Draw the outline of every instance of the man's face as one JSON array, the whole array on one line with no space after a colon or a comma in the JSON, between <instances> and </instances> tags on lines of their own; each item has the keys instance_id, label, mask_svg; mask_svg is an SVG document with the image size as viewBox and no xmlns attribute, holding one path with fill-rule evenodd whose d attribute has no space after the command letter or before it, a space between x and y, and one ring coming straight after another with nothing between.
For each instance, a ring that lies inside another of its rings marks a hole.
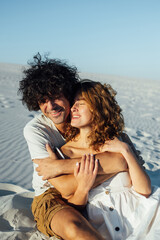
<instances>
[{"instance_id":1,"label":"man's face","mask_svg":"<svg viewBox=\"0 0 160 240\"><path fill-rule=\"evenodd\" d=\"M68 101L65 97L62 96L57 99L51 100L46 100L46 102L44 103L40 103L39 106L43 114L47 117L52 120L55 125L61 124L66 122L68 116L70 112L70 105Z\"/></svg>"}]
</instances>

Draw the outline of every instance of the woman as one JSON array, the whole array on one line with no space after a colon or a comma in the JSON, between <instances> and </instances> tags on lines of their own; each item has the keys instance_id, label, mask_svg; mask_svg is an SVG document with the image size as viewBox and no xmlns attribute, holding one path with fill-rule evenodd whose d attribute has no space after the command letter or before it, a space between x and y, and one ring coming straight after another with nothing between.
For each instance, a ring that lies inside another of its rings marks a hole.
<instances>
[{"instance_id":1,"label":"woman","mask_svg":"<svg viewBox=\"0 0 160 240\"><path fill-rule=\"evenodd\" d=\"M68 127L69 139L68 143L64 145L61 149L66 156L73 158L80 155L83 151L91 154L90 156L84 156L80 165L79 162L75 169L75 177L77 181L77 186L75 192L67 195L62 195L71 203L80 206L85 206L88 200L87 208L89 220L92 224L102 235L105 239L107 230L108 229L111 235L112 239L158 239L160 230L159 222L160 212L160 189L153 187L151 195L151 185L150 180L142 167L138 163L133 152L127 144L118 139L123 130L124 125L121 110L114 97L115 93L111 87L97 82L87 81L81 83L80 88L76 96L74 104L71 110L71 126ZM122 172L113 177L94 189L93 187L94 181L96 177L98 166L98 161L94 161L92 154L100 151L108 151L122 154L126 160L128 167L128 172Z\"/></svg>"}]
</instances>

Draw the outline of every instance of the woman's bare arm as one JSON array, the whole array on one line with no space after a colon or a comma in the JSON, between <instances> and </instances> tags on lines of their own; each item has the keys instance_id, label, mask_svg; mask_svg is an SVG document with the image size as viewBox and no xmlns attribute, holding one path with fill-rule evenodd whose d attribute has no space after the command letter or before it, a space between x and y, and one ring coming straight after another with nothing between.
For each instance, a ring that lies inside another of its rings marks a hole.
<instances>
[{"instance_id":1,"label":"woman's bare arm","mask_svg":"<svg viewBox=\"0 0 160 240\"><path fill-rule=\"evenodd\" d=\"M125 144L124 149L123 147L122 153L126 160L128 165L129 172L132 182L133 186L135 190L136 191L141 194L147 197L151 194L151 182L149 177L146 172L145 172L143 167L136 161L134 154L129 146Z\"/></svg>"},{"instance_id":2,"label":"woman's bare arm","mask_svg":"<svg viewBox=\"0 0 160 240\"><path fill-rule=\"evenodd\" d=\"M128 144L125 143L120 141L120 140L116 138L113 140L107 141L105 145L103 146L104 150L112 152L118 152L122 154L126 160L126 161L128 165L128 169L132 183L133 186L135 190L136 191L141 194L147 197L151 194L151 182L149 177L144 170L144 169L138 162L136 157L134 153Z\"/></svg>"}]
</instances>

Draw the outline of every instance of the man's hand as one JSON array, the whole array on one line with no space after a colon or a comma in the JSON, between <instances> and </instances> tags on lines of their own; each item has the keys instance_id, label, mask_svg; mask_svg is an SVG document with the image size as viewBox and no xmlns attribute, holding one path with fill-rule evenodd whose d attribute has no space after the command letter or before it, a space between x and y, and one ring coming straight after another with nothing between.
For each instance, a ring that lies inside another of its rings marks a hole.
<instances>
[{"instance_id":1,"label":"man's hand","mask_svg":"<svg viewBox=\"0 0 160 240\"><path fill-rule=\"evenodd\" d=\"M107 140L103 146L104 147L102 147L104 151L116 153L122 153L122 151L126 144L127 147L127 144L121 141L116 137L112 140Z\"/></svg>"},{"instance_id":2,"label":"man's hand","mask_svg":"<svg viewBox=\"0 0 160 240\"><path fill-rule=\"evenodd\" d=\"M39 176L43 176L42 180L47 180L51 178L57 177L60 173L59 170L59 166L58 159L55 153L54 153L49 145L50 144L46 144L46 148L48 153L49 153L49 157L48 158L40 159L33 159L33 162L39 165L36 169L36 172L37 170Z\"/></svg>"},{"instance_id":3,"label":"man's hand","mask_svg":"<svg viewBox=\"0 0 160 240\"><path fill-rule=\"evenodd\" d=\"M143 166L145 162L142 157L141 155L140 157L141 152L136 149L133 144L131 140L127 134L126 133L122 133L121 137L122 141L127 143L127 145L128 143L134 153L136 158L139 163L139 164Z\"/></svg>"}]
</instances>

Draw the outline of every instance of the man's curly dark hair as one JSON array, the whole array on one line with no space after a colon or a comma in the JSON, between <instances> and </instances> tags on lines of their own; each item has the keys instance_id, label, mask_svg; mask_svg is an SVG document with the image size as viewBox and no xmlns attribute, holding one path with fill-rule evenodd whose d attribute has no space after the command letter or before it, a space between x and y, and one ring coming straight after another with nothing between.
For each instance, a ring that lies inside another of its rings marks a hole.
<instances>
[{"instance_id":1,"label":"man's curly dark hair","mask_svg":"<svg viewBox=\"0 0 160 240\"><path fill-rule=\"evenodd\" d=\"M49 59L46 55L43 59L39 53L33 57L34 61L28 64L31 66L23 71L24 75L23 79L20 81L19 85L18 94L22 95L21 99L23 104L27 106L30 111L37 111L40 109L39 106L40 103L44 103L48 99L55 99L61 97L62 95L72 104L74 89L76 85L79 81L79 78L76 67L67 65L66 62L62 61L58 59Z\"/></svg>"}]
</instances>

